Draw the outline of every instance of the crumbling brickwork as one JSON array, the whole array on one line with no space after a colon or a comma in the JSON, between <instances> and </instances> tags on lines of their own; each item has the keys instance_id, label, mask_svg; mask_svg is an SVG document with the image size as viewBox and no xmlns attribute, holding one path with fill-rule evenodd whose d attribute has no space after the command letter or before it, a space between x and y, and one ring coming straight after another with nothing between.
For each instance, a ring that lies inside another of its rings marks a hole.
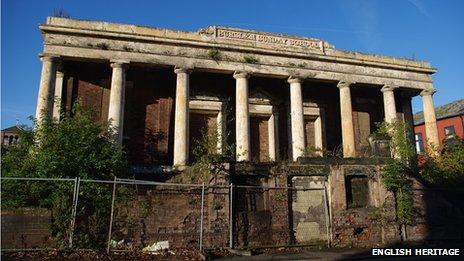
<instances>
[{"instance_id":1,"label":"crumbling brickwork","mask_svg":"<svg viewBox=\"0 0 464 261\"><path fill-rule=\"evenodd\" d=\"M38 248L53 247L57 245L53 240L50 229L51 217L51 211L40 208L25 208L12 210L3 208L1 214L1 241L2 249L23 249Z\"/></svg>"},{"instance_id":2,"label":"crumbling brickwork","mask_svg":"<svg viewBox=\"0 0 464 261\"><path fill-rule=\"evenodd\" d=\"M262 162L269 161L269 147L268 124L268 118L262 117L250 117L250 132L252 137L255 137L251 141L251 155L252 161L258 162Z\"/></svg>"},{"instance_id":3,"label":"crumbling brickwork","mask_svg":"<svg viewBox=\"0 0 464 261\"><path fill-rule=\"evenodd\" d=\"M124 240L119 247L127 249L131 248L139 249L160 241L169 241L170 246L177 247L189 247L198 248L200 243L201 197L201 187L191 188L171 186L159 186L155 188L151 187L143 194L118 206L115 218L115 231L112 236L118 241ZM203 218L203 245L213 247L228 247L229 233L229 220L228 187L224 188L210 188L205 191L205 200Z\"/></svg>"},{"instance_id":4,"label":"crumbling brickwork","mask_svg":"<svg viewBox=\"0 0 464 261\"><path fill-rule=\"evenodd\" d=\"M234 195L235 199L234 213L235 221L234 238L236 247L251 247L281 245L285 245L290 243L290 232L288 218L288 202L289 191L286 189L276 189L271 187L282 187L286 185L285 179L275 179L256 176L248 176L244 175L235 177L237 187ZM248 188L239 186L259 186L270 187L269 189L257 188Z\"/></svg>"},{"instance_id":5,"label":"crumbling brickwork","mask_svg":"<svg viewBox=\"0 0 464 261\"><path fill-rule=\"evenodd\" d=\"M318 242L322 245L326 245L328 240L333 247L362 247L385 246L397 243L402 238L409 241L428 240L462 240L464 234L460 224L464 221L462 202L454 201L441 191L431 190L415 179L413 187L415 206L419 214L412 226L407 226L405 231L396 223L395 202L392 193L386 190L379 179L379 168L383 164L381 159L339 159L308 158L300 160L299 164L282 165L264 164L231 164L230 173L214 180L213 184L222 186L208 188L205 192L203 243L204 247L227 247L229 243L230 219L229 181L227 177L231 175L234 186L233 201L233 236L234 246L239 248L313 243ZM129 185L130 189L138 192L136 197L123 201L117 193L115 215L112 239L119 243L115 248L137 249L159 241L169 240L171 247L199 247L201 210L201 187L157 186ZM50 246L56 245L50 239L50 233L44 226L50 222L50 213L46 212L37 222L30 218L38 213L24 211L19 215L2 209L2 246L36 247L39 241ZM363 176L367 179L367 183L361 183L363 193L367 193L367 201L363 201L363 205L349 204L346 183L350 176ZM30 237L14 231L18 230L17 223L26 222L39 223L43 238ZM324 190L309 190L326 187L327 195L322 194ZM324 197L327 197L328 217L324 205L325 201ZM287 186L295 187L297 190L282 188ZM249 186L262 186L258 188Z\"/></svg>"}]
</instances>

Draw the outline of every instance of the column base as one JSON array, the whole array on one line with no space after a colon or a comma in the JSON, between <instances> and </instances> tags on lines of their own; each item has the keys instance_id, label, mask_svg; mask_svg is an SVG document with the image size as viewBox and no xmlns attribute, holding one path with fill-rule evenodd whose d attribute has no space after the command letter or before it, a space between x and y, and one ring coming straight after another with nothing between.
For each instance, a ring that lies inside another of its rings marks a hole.
<instances>
[{"instance_id":1,"label":"column base","mask_svg":"<svg viewBox=\"0 0 464 261\"><path fill-rule=\"evenodd\" d=\"M189 166L187 165L173 165L172 167L174 171L183 171Z\"/></svg>"}]
</instances>

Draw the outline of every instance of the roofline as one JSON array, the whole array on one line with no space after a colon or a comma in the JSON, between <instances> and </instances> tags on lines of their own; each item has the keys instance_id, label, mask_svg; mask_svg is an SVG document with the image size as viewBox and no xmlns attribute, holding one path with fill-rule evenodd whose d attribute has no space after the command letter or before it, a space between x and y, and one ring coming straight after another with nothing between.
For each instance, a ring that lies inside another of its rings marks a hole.
<instances>
[{"instance_id":1,"label":"roofline","mask_svg":"<svg viewBox=\"0 0 464 261\"><path fill-rule=\"evenodd\" d=\"M198 32L163 29L154 27L140 26L128 24L114 23L99 21L72 19L53 17L47 17L46 23L39 26L42 33L53 32L58 32L97 35L112 37L121 37L152 41L163 42L181 41L186 44L194 46L204 47L217 46L214 42L203 40L200 34L201 28ZM242 44L231 44L225 41L221 44L228 45L230 49L241 48L249 49L249 51L258 51L261 53L282 55L283 51L288 56L302 57L341 63L354 64L384 68L409 71L430 74L436 73L437 69L432 67L429 62L421 61L413 61L408 59L391 56L385 56L335 49L331 49L334 53L312 53L293 50L286 50L283 48L278 51L274 48L266 49L260 48L246 43ZM320 41L325 45L331 46L330 44L320 39L306 37L288 36L281 34L254 31L243 29L214 26L209 28L227 28L233 30L240 30L246 32L252 32L299 39ZM182 37L181 33L190 35L187 37ZM69 25L71 21L79 24L73 24ZM395 59L398 63L394 63Z\"/></svg>"},{"instance_id":2,"label":"roofline","mask_svg":"<svg viewBox=\"0 0 464 261\"><path fill-rule=\"evenodd\" d=\"M456 117L464 116L464 113L455 113L457 114L448 115L444 117L440 117L436 118L437 121L440 120ZM416 124L415 122L414 125L415 126L424 125L425 123L425 121L421 121L421 122Z\"/></svg>"}]
</instances>

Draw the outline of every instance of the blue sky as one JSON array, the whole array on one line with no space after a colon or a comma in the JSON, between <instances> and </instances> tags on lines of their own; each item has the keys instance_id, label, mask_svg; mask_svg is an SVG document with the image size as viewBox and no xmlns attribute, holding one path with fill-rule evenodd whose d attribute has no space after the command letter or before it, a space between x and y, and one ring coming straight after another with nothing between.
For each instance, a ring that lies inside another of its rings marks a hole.
<instances>
[{"instance_id":1,"label":"blue sky","mask_svg":"<svg viewBox=\"0 0 464 261\"><path fill-rule=\"evenodd\" d=\"M1 0L1 129L17 123L30 124L27 117L35 114L35 110L41 66L38 55L42 47L42 40L38 27L56 9L63 8L72 18L107 21L193 31L211 25L220 25L305 36L324 39L339 49L418 59L429 61L438 71L433 77L435 86L438 91L434 97L435 105L439 105L463 98L464 56L464 1L458 0L335 0L277 1L271 0L261 1L243 0L225 1L140 1L126 1L49 0L45 1L21 0ZM413 111L421 110L421 99L417 97L413 99Z\"/></svg>"}]
</instances>

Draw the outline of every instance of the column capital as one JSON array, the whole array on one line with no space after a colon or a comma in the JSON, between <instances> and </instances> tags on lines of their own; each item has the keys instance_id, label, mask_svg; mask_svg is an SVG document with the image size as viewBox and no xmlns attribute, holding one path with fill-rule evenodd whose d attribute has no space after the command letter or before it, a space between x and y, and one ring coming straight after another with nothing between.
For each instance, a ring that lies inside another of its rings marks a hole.
<instances>
[{"instance_id":1,"label":"column capital","mask_svg":"<svg viewBox=\"0 0 464 261\"><path fill-rule=\"evenodd\" d=\"M292 75L288 77L287 82L290 83L300 83L302 82L302 78L297 76L292 76Z\"/></svg>"},{"instance_id":2,"label":"column capital","mask_svg":"<svg viewBox=\"0 0 464 261\"><path fill-rule=\"evenodd\" d=\"M124 68L128 66L130 62L131 61L123 60L110 60L111 67L114 68Z\"/></svg>"},{"instance_id":3,"label":"column capital","mask_svg":"<svg viewBox=\"0 0 464 261\"><path fill-rule=\"evenodd\" d=\"M424 89L424 90L420 92L420 96L427 96L431 95L430 96L434 94L437 91L434 89Z\"/></svg>"},{"instance_id":4,"label":"column capital","mask_svg":"<svg viewBox=\"0 0 464 261\"><path fill-rule=\"evenodd\" d=\"M192 68L182 67L177 67L177 65L174 69L174 72L177 74L183 73L190 74L193 70Z\"/></svg>"},{"instance_id":5,"label":"column capital","mask_svg":"<svg viewBox=\"0 0 464 261\"><path fill-rule=\"evenodd\" d=\"M58 55L46 53L40 53L39 55L39 59L42 61L54 62L58 60L59 60L60 56Z\"/></svg>"},{"instance_id":6,"label":"column capital","mask_svg":"<svg viewBox=\"0 0 464 261\"><path fill-rule=\"evenodd\" d=\"M355 82L341 81L340 80L337 84L337 86L339 89L346 88L350 88L351 86L351 85L355 84Z\"/></svg>"},{"instance_id":7,"label":"column capital","mask_svg":"<svg viewBox=\"0 0 464 261\"><path fill-rule=\"evenodd\" d=\"M397 86L385 85L381 88L381 92L386 92L393 91L398 88Z\"/></svg>"},{"instance_id":8,"label":"column capital","mask_svg":"<svg viewBox=\"0 0 464 261\"><path fill-rule=\"evenodd\" d=\"M56 64L56 70L57 76L59 75L61 76L64 72L64 68L63 63L60 59Z\"/></svg>"},{"instance_id":9,"label":"column capital","mask_svg":"<svg viewBox=\"0 0 464 261\"><path fill-rule=\"evenodd\" d=\"M235 79L246 78L248 79L250 77L250 73L249 73L245 71L235 71L233 75L233 76Z\"/></svg>"},{"instance_id":10,"label":"column capital","mask_svg":"<svg viewBox=\"0 0 464 261\"><path fill-rule=\"evenodd\" d=\"M64 76L64 72L61 70L57 70L56 73L56 77L59 78L63 78Z\"/></svg>"}]
</instances>

